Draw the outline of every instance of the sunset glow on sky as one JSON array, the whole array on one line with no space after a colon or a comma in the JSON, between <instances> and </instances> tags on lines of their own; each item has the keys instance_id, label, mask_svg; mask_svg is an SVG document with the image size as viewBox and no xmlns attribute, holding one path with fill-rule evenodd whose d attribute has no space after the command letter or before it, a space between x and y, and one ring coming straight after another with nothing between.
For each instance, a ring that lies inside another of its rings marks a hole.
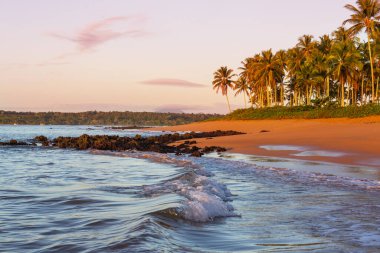
<instances>
[{"instance_id":1,"label":"sunset glow on sky","mask_svg":"<svg viewBox=\"0 0 380 253\"><path fill-rule=\"evenodd\" d=\"M67 0L0 0L1 23L0 28L2 39L0 46L0 110L45 111L74 111L103 110L210 112L225 113L227 108L224 97L214 92L211 85L214 70L225 65L237 70L241 61L265 49L286 49L295 45L298 37L308 33L316 37L333 32L350 14L342 7L353 0L275 0L271 1L253 0ZM230 97L235 108L245 104L241 96L233 98L232 91Z\"/></svg>"}]
</instances>

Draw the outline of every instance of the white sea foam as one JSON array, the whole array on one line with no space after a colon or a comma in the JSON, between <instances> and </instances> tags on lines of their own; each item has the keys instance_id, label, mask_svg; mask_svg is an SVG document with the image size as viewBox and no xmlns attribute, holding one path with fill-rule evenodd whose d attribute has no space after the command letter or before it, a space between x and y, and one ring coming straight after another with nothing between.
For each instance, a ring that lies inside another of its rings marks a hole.
<instances>
[{"instance_id":1,"label":"white sea foam","mask_svg":"<svg viewBox=\"0 0 380 253\"><path fill-rule=\"evenodd\" d=\"M195 172L189 172L176 179L167 181L161 184L145 186L144 189L144 195L151 196L168 193L175 193L185 197L181 207L177 211L178 215L185 219L198 222L206 222L218 217L222 217L237 216L234 212L232 205L228 203L231 199L232 194L227 188L226 186L211 179L203 175L199 175Z\"/></svg>"},{"instance_id":2,"label":"white sea foam","mask_svg":"<svg viewBox=\"0 0 380 253\"><path fill-rule=\"evenodd\" d=\"M266 150L275 151L302 151L306 150L306 147L302 146L288 145L263 145L259 147Z\"/></svg>"},{"instance_id":3,"label":"white sea foam","mask_svg":"<svg viewBox=\"0 0 380 253\"><path fill-rule=\"evenodd\" d=\"M234 208L230 203L232 195L226 186L212 179L212 173L206 171L202 166L198 165L186 158L171 157L165 154L134 152L121 152L95 151L91 153L101 155L110 155L146 159L156 162L164 163L189 169L189 171L172 179L153 185L149 185L143 186L143 194L148 197L151 197L163 194L176 193L184 198L182 205L176 211L177 215L184 219L196 222L207 222L219 217L226 217L239 216L234 212Z\"/></svg>"},{"instance_id":4,"label":"white sea foam","mask_svg":"<svg viewBox=\"0 0 380 253\"><path fill-rule=\"evenodd\" d=\"M209 157L197 158L183 156L179 157L172 155L152 153L132 152L117 152L91 151L96 154L104 154L143 159L147 159L156 162L164 163L188 169L184 174L155 185L148 185L143 187L142 193L148 197L157 195L174 193L183 197L184 199L180 207L175 210L176 214L184 219L197 222L207 222L219 217L224 217L237 216L231 203L232 195L226 186L212 179L213 174L210 170L216 171L221 170L227 171L230 170L232 175L235 173L247 173L251 176L260 177L276 180L286 183L306 184L310 186L319 186L323 185L331 187L341 187L353 189L380 191L380 181L353 178L321 173L300 171L291 169L260 166L244 161L240 161Z\"/></svg>"},{"instance_id":5,"label":"white sea foam","mask_svg":"<svg viewBox=\"0 0 380 253\"><path fill-rule=\"evenodd\" d=\"M200 191L190 191L186 193L186 194L189 199L184 205L181 209L180 212L185 219L200 222L206 222L212 220L217 217L221 217L236 216L233 208L230 204L223 201L222 199L215 195Z\"/></svg>"},{"instance_id":6,"label":"white sea foam","mask_svg":"<svg viewBox=\"0 0 380 253\"><path fill-rule=\"evenodd\" d=\"M289 183L306 184L311 186L314 185L318 186L323 185L333 187L345 188L363 190L380 191L380 181L376 180L354 178L316 172L304 171L297 170L286 168L279 168L263 166L259 166L248 161L242 161L230 160L227 158L218 158L208 157L206 158L198 159L198 163L203 166L206 167L212 166L214 169L231 170L231 173L237 172L246 173L259 177L263 177ZM194 159L189 157L189 159L195 160Z\"/></svg>"},{"instance_id":7,"label":"white sea foam","mask_svg":"<svg viewBox=\"0 0 380 253\"><path fill-rule=\"evenodd\" d=\"M342 157L347 155L347 153L341 152L324 151L322 150L314 150L310 151L304 151L293 155L295 156L304 157L311 156L328 157Z\"/></svg>"}]
</instances>

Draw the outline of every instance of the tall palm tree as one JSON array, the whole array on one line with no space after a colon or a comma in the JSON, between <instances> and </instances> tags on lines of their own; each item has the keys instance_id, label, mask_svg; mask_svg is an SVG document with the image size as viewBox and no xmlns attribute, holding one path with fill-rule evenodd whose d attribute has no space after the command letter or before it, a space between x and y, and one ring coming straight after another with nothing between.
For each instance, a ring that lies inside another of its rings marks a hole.
<instances>
[{"instance_id":1,"label":"tall palm tree","mask_svg":"<svg viewBox=\"0 0 380 253\"><path fill-rule=\"evenodd\" d=\"M240 95L238 94L243 93L244 98L245 108L247 108L246 96L249 96L249 86L246 77L243 75L242 75L234 82L235 86L234 89L236 92L235 91L235 96Z\"/></svg>"},{"instance_id":2,"label":"tall palm tree","mask_svg":"<svg viewBox=\"0 0 380 253\"><path fill-rule=\"evenodd\" d=\"M232 112L231 109L228 96L228 88L233 88L233 82L232 78L236 75L234 73L233 75L233 70L228 68L227 66L223 66L225 67L221 67L215 72L214 73L214 79L212 83L213 85L213 89L216 89L217 94L220 89L222 93L222 95L226 96L228 106L230 114Z\"/></svg>"},{"instance_id":3,"label":"tall palm tree","mask_svg":"<svg viewBox=\"0 0 380 253\"><path fill-rule=\"evenodd\" d=\"M371 72L371 68L369 59L368 44L364 42L362 43L358 43L358 51L360 52L361 56L361 60L362 68L360 74L360 79L361 89L360 94L361 98L360 100L362 105L366 103L367 101L367 95L369 90L371 93Z\"/></svg>"},{"instance_id":4,"label":"tall palm tree","mask_svg":"<svg viewBox=\"0 0 380 253\"><path fill-rule=\"evenodd\" d=\"M352 40L354 36L354 34L342 26L336 29L336 30L332 32L333 39L335 42L338 41L345 41Z\"/></svg>"},{"instance_id":5,"label":"tall palm tree","mask_svg":"<svg viewBox=\"0 0 380 253\"><path fill-rule=\"evenodd\" d=\"M254 63L257 79L260 83L266 83L267 101L267 106L271 105L273 101L273 93L274 95L274 100L277 104L277 83L280 81L284 71L277 57L273 54L271 49L261 53L261 59L255 65Z\"/></svg>"},{"instance_id":6,"label":"tall palm tree","mask_svg":"<svg viewBox=\"0 0 380 253\"><path fill-rule=\"evenodd\" d=\"M293 104L297 106L300 105L300 101L301 93L300 85L298 82L299 79L298 76L304 63L304 58L303 53L299 47L295 47L290 49L289 49L287 53L287 65L288 75L290 82L290 87L292 91L293 100L291 104Z\"/></svg>"},{"instance_id":7,"label":"tall palm tree","mask_svg":"<svg viewBox=\"0 0 380 253\"><path fill-rule=\"evenodd\" d=\"M324 96L328 98L330 95L330 83L331 67L328 60L328 57L330 53L331 49L333 45L333 41L331 40L330 36L326 35L322 35L324 36L321 36L318 44L317 45L317 52L313 52L314 54L314 60L316 63L316 68L321 76L324 78L324 85L325 83L324 92Z\"/></svg>"},{"instance_id":8,"label":"tall palm tree","mask_svg":"<svg viewBox=\"0 0 380 253\"><path fill-rule=\"evenodd\" d=\"M280 84L280 102L283 107L284 105L284 99L285 87L284 89L287 67L287 54L285 50L281 50L277 52L275 56L277 59L279 64L283 71L282 71L281 75Z\"/></svg>"},{"instance_id":9,"label":"tall palm tree","mask_svg":"<svg viewBox=\"0 0 380 253\"><path fill-rule=\"evenodd\" d=\"M375 99L374 74L373 62L371 48L371 40L373 32L375 27L378 23L380 19L380 2L377 0L357 0L356 3L357 7L350 4L348 4L344 7L352 12L351 17L343 22L343 26L347 23L352 25L349 30L354 34L357 34L364 29L367 34L369 55L370 59L371 72L372 90L372 101L376 100Z\"/></svg>"},{"instance_id":10,"label":"tall palm tree","mask_svg":"<svg viewBox=\"0 0 380 253\"><path fill-rule=\"evenodd\" d=\"M303 57L306 59L310 56L315 46L315 42L313 40L313 36L311 35L304 35L298 39L298 42L296 46L301 49L302 53L303 53Z\"/></svg>"},{"instance_id":11,"label":"tall palm tree","mask_svg":"<svg viewBox=\"0 0 380 253\"><path fill-rule=\"evenodd\" d=\"M339 82L340 88L340 103L342 107L345 105L345 86L348 81L354 79L354 73L359 69L361 69L362 65L360 60L361 56L355 45L353 41L348 41L344 42L339 42L335 43L331 51L330 57L329 57L332 63L333 69L333 73L335 77Z\"/></svg>"}]
</instances>

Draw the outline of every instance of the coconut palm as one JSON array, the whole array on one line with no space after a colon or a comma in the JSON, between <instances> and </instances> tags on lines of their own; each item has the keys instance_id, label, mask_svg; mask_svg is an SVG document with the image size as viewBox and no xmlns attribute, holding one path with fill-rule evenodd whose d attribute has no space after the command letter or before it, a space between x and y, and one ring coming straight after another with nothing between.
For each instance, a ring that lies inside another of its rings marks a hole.
<instances>
[{"instance_id":1,"label":"coconut palm","mask_svg":"<svg viewBox=\"0 0 380 253\"><path fill-rule=\"evenodd\" d=\"M306 59L310 56L315 46L315 42L313 40L313 36L311 35L304 35L298 39L298 42L296 46L301 49L302 53L303 53L303 57Z\"/></svg>"},{"instance_id":2,"label":"coconut palm","mask_svg":"<svg viewBox=\"0 0 380 253\"><path fill-rule=\"evenodd\" d=\"M271 105L273 101L273 93L274 95L274 101L277 102L277 83L280 81L284 71L277 57L273 54L271 49L261 53L261 60L254 64L257 79L261 84L265 83L266 87L265 87L267 94L267 106Z\"/></svg>"},{"instance_id":3,"label":"coconut palm","mask_svg":"<svg viewBox=\"0 0 380 253\"><path fill-rule=\"evenodd\" d=\"M333 32L332 33L333 40L336 42L337 41L345 41L352 40L354 36L354 34L342 26L338 28Z\"/></svg>"},{"instance_id":4,"label":"coconut palm","mask_svg":"<svg viewBox=\"0 0 380 253\"><path fill-rule=\"evenodd\" d=\"M289 49L287 53L287 63L288 76L290 81L289 84L293 98L292 104L297 105L295 106L300 105L301 90L298 81L298 76L301 70L301 68L304 63L304 58L303 53L299 47L296 47Z\"/></svg>"},{"instance_id":5,"label":"coconut palm","mask_svg":"<svg viewBox=\"0 0 380 253\"><path fill-rule=\"evenodd\" d=\"M339 82L340 88L340 103L342 107L345 105L345 86L348 81L354 78L354 73L359 69L361 69L362 65L360 60L361 56L355 45L353 41L348 41L344 42L339 42L335 43L331 51L330 58L333 68L333 73L335 77Z\"/></svg>"},{"instance_id":6,"label":"coconut palm","mask_svg":"<svg viewBox=\"0 0 380 253\"><path fill-rule=\"evenodd\" d=\"M223 66L225 67L221 67L215 72L214 73L214 79L212 83L213 85L213 89L216 89L217 94L221 89L222 95L226 96L228 106L230 114L232 112L231 109L228 96L228 90L229 88L233 88L233 82L232 78L236 75L234 73L233 75L233 70L228 68L227 66Z\"/></svg>"},{"instance_id":7,"label":"coconut palm","mask_svg":"<svg viewBox=\"0 0 380 253\"><path fill-rule=\"evenodd\" d=\"M343 22L343 26L347 23L352 25L349 30L354 34L357 34L364 29L367 35L368 42L368 47L370 62L371 70L372 92L372 101L376 100L375 99L374 74L373 62L371 48L371 41L373 33L375 27L378 23L380 19L380 4L378 0L357 0L356 3L357 7L350 4L348 4L344 7L352 12L351 17Z\"/></svg>"},{"instance_id":8,"label":"coconut palm","mask_svg":"<svg viewBox=\"0 0 380 253\"><path fill-rule=\"evenodd\" d=\"M316 69L319 73L324 79L324 85L325 83L324 92L324 96L328 98L329 96L330 98L330 81L331 69L331 65L329 64L328 57L331 51L332 45L333 47L333 42L330 37L331 36L326 35L322 35L324 36L321 36L319 41L317 44L317 48L318 49L313 52L313 56L315 63Z\"/></svg>"},{"instance_id":9,"label":"coconut palm","mask_svg":"<svg viewBox=\"0 0 380 253\"><path fill-rule=\"evenodd\" d=\"M235 91L235 96L239 95L239 94L243 93L244 98L245 108L247 108L247 105L246 96L249 96L249 86L246 77L243 75L242 75L234 82L235 86L234 89L236 92Z\"/></svg>"},{"instance_id":10,"label":"coconut palm","mask_svg":"<svg viewBox=\"0 0 380 253\"><path fill-rule=\"evenodd\" d=\"M364 43L358 43L358 51L359 51L361 55L361 59L362 69L360 73L360 82L361 90L360 94L361 98L361 104L365 104L369 98L367 98L368 90L371 94L371 68L369 59L368 44L363 42Z\"/></svg>"},{"instance_id":11,"label":"coconut palm","mask_svg":"<svg viewBox=\"0 0 380 253\"><path fill-rule=\"evenodd\" d=\"M275 56L277 59L279 64L283 71L282 72L282 73L280 81L280 102L283 107L284 105L284 99L285 87L284 89L285 83L284 85L285 81L287 68L287 54L285 50L281 50L277 52Z\"/></svg>"}]
</instances>

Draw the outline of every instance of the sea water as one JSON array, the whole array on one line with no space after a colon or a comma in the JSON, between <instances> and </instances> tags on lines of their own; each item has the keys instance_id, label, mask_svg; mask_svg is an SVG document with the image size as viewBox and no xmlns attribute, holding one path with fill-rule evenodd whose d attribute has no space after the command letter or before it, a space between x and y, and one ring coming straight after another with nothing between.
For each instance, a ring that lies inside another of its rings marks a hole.
<instances>
[{"instance_id":1,"label":"sea water","mask_svg":"<svg viewBox=\"0 0 380 253\"><path fill-rule=\"evenodd\" d=\"M353 171L350 166L229 154L213 154L200 158L140 152L81 151L29 146L25 147L0 147L0 252L380 252L380 193L379 172L370 168L357 168ZM12 139L30 141L35 135L44 135L50 138L61 136L78 136L82 134L105 134L125 136L161 134L157 132L142 132L135 130L114 130L101 126L0 126L0 141Z\"/></svg>"}]
</instances>

